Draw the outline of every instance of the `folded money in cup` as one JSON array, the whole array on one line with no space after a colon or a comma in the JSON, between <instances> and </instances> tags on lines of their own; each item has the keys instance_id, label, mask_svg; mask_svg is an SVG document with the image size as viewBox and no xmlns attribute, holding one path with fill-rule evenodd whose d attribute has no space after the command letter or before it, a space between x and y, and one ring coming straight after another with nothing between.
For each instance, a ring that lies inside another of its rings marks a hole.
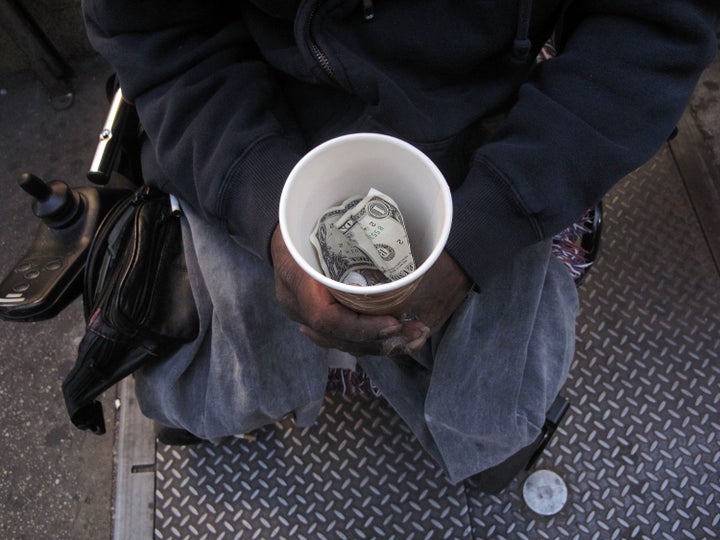
<instances>
[{"instance_id":1,"label":"folded money in cup","mask_svg":"<svg viewBox=\"0 0 720 540\"><path fill-rule=\"evenodd\" d=\"M415 266L404 221L396 203L388 196L371 187L366 196L354 195L338 206L331 207L320 217L310 237L323 273L333 280L350 285L369 286L398 280L414 271Z\"/></svg>"}]
</instances>

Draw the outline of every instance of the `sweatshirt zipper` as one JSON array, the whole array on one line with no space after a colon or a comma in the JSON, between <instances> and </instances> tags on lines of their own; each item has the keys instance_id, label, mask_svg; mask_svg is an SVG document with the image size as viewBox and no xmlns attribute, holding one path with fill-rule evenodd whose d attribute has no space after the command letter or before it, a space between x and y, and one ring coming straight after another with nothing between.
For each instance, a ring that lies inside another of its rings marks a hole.
<instances>
[{"instance_id":1,"label":"sweatshirt zipper","mask_svg":"<svg viewBox=\"0 0 720 540\"><path fill-rule=\"evenodd\" d=\"M313 31L312 24L319 4L319 0L315 2L309 15L307 24L310 48L315 59L328 77L334 82L338 82L335 72L331 65L328 57L316 41Z\"/></svg>"},{"instance_id":2,"label":"sweatshirt zipper","mask_svg":"<svg viewBox=\"0 0 720 540\"><path fill-rule=\"evenodd\" d=\"M363 16L366 21L371 21L374 17L374 13L373 0L363 0Z\"/></svg>"}]
</instances>

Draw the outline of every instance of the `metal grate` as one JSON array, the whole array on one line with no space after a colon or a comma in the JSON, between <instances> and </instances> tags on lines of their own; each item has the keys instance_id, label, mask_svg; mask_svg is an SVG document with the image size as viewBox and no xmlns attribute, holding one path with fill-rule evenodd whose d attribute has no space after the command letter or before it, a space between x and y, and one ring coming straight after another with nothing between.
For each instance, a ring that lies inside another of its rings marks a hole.
<instances>
[{"instance_id":1,"label":"metal grate","mask_svg":"<svg viewBox=\"0 0 720 540\"><path fill-rule=\"evenodd\" d=\"M289 418L255 433L257 441L239 439L217 446L205 444L190 448L162 447L157 454L156 538L349 538L450 538L454 539L471 538L465 486L449 484L439 469L427 458L409 430L382 399L360 396L352 398L336 395L327 398L321 419L312 428L298 429Z\"/></svg>"},{"instance_id":2,"label":"metal grate","mask_svg":"<svg viewBox=\"0 0 720 540\"><path fill-rule=\"evenodd\" d=\"M403 424L382 399L329 397L319 422L310 429L295 428L289 419L259 431L256 443L238 439L224 444L182 448L158 447L156 470L155 538L580 538L716 538L720 527L720 398L717 390L720 371L720 281L668 151L661 151L654 160L619 184L605 200L606 216L602 255L582 287L577 352L564 393L571 400L571 409L537 467L555 470L569 486L568 502L559 513L549 518L533 514L521 499L524 473L499 495L478 494L470 485L451 486L425 454Z\"/></svg>"},{"instance_id":3,"label":"metal grate","mask_svg":"<svg viewBox=\"0 0 720 540\"><path fill-rule=\"evenodd\" d=\"M603 253L581 290L581 315L579 319L577 353L564 392L573 405L539 467L552 469L563 477L569 488L568 502L560 514L547 518L533 515L521 499L521 477L497 498L474 493L471 497L475 538L669 538L716 538L720 527L720 395L718 391L720 367L720 282L668 152L662 151L652 162L623 181L607 198Z\"/></svg>"}]
</instances>

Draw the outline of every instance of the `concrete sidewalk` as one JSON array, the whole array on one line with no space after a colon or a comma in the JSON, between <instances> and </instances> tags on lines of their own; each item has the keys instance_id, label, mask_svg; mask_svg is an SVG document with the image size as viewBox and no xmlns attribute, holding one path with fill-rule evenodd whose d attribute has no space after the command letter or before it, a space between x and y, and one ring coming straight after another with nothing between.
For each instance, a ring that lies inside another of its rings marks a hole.
<instances>
[{"instance_id":1,"label":"concrete sidewalk","mask_svg":"<svg viewBox=\"0 0 720 540\"><path fill-rule=\"evenodd\" d=\"M77 301L52 320L33 323L0 322L0 454L2 461L0 480L0 539L102 539L111 537L112 525L114 395L107 395L104 400L109 433L101 437L79 431L70 424L61 393L61 382L74 363L77 346L84 330L81 303ZM72 186L87 185L85 178L108 107L104 91L105 79L111 71L103 61L94 57L73 62L76 73L74 106L59 112L52 108L45 90L30 71L0 75L0 192L2 196L2 232L0 236L0 274L3 278L29 246L38 223L31 210L31 199L15 183L21 172L30 171L46 179L62 179Z\"/></svg>"}]
</instances>

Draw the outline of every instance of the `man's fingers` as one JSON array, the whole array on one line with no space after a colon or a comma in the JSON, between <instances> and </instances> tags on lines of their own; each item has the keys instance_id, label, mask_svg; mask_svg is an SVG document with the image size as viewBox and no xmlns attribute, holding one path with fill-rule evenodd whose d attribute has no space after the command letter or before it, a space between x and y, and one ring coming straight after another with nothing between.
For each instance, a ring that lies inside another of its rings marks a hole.
<instances>
[{"instance_id":1,"label":"man's fingers","mask_svg":"<svg viewBox=\"0 0 720 540\"><path fill-rule=\"evenodd\" d=\"M324 286L308 277L309 283L305 283L296 291L297 310L300 314L299 321L325 337L342 341L357 342L372 341L390 336L400 331L402 326L397 319L391 316L375 316L359 314L349 309L337 301Z\"/></svg>"},{"instance_id":2,"label":"man's fingers","mask_svg":"<svg viewBox=\"0 0 720 540\"><path fill-rule=\"evenodd\" d=\"M335 339L330 339L318 333L307 326L302 325L299 330L318 345L325 348L333 348L341 350L357 356L369 355L380 356L389 356L406 354L410 354L420 349L425 343L428 336L424 334L417 338L411 339L405 336L399 334L380 340L360 342L352 341L346 341Z\"/></svg>"},{"instance_id":3,"label":"man's fingers","mask_svg":"<svg viewBox=\"0 0 720 540\"><path fill-rule=\"evenodd\" d=\"M390 315L368 315L356 313L338 302L326 287L307 275L291 257L278 228L273 235L271 246L275 273L276 295L278 301L289 318L304 325L303 331L316 343L324 347L335 348L351 352L358 351L362 354L386 354L397 349L406 350L409 343L412 349L427 337L425 330L419 330L411 325L403 324L395 317Z\"/></svg>"}]
</instances>

